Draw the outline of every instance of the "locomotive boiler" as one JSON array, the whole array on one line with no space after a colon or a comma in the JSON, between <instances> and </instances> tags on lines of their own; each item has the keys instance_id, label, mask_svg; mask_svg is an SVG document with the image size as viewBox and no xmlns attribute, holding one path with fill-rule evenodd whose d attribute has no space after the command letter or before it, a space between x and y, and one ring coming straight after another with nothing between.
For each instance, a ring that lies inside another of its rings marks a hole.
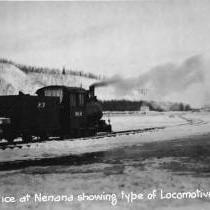
<instances>
[{"instance_id":1,"label":"locomotive boiler","mask_svg":"<svg viewBox=\"0 0 210 210\"><path fill-rule=\"evenodd\" d=\"M101 119L103 114L101 105L98 101L94 93L94 85L90 86L89 91L82 88L62 86L55 85L57 86L47 86L37 90L35 96L19 93L19 95L4 96L0 96L0 139L5 139L11 143L15 138L22 137L23 140L28 142L32 141L33 137L37 137L42 140L45 140L49 137L55 137L66 138L92 136L99 132L111 132L111 125L106 123L105 121Z\"/></svg>"}]
</instances>

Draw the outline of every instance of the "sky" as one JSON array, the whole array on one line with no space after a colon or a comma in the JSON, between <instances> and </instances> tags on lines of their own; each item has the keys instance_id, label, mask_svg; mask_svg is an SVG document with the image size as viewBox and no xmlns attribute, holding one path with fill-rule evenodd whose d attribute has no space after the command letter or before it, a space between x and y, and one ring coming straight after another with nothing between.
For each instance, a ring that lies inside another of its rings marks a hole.
<instances>
[{"instance_id":1,"label":"sky","mask_svg":"<svg viewBox=\"0 0 210 210\"><path fill-rule=\"evenodd\" d=\"M180 1L168 0L153 0L143 1L114 2L16 2L0 2L0 57L7 58L19 63L23 64L61 68L64 67L107 76L112 76L117 74L123 77L134 77L142 74L148 71L155 66L167 63L177 63L182 62L189 57L200 54L204 54L210 50L210 1L206 0L184 0Z\"/></svg>"}]
</instances>

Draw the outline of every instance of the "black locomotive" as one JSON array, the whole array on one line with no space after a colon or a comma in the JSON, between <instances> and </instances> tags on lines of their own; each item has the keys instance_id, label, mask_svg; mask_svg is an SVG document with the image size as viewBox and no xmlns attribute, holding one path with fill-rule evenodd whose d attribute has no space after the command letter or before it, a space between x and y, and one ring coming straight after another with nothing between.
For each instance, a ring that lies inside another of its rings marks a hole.
<instances>
[{"instance_id":1,"label":"black locomotive","mask_svg":"<svg viewBox=\"0 0 210 210\"><path fill-rule=\"evenodd\" d=\"M0 139L5 139L9 142L13 142L14 139L20 137L25 141L30 142L34 136L35 137L45 141L48 137L58 137L65 138L89 136L95 135L98 132L111 132L111 125L102 120L102 108L95 95L94 94L94 84L87 90L77 87L55 86L48 86L37 90L35 96L19 93L19 95L0 96Z\"/></svg>"}]
</instances>

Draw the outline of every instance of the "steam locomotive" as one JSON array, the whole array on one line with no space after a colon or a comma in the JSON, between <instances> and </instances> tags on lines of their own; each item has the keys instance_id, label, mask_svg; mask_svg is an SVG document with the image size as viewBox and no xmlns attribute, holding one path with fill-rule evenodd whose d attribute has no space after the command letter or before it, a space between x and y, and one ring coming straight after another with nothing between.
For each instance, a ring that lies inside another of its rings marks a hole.
<instances>
[{"instance_id":1,"label":"steam locomotive","mask_svg":"<svg viewBox=\"0 0 210 210\"><path fill-rule=\"evenodd\" d=\"M30 95L19 92L19 95L0 96L0 139L5 139L9 142L12 143L15 138L22 137L22 141L30 142L35 137L41 140L45 140L49 137L58 137L62 138L81 137L96 135L97 132L111 132L111 125L102 120L102 108L95 95L94 84L87 90L78 87L56 86L47 86L37 90L35 96Z\"/></svg>"}]
</instances>

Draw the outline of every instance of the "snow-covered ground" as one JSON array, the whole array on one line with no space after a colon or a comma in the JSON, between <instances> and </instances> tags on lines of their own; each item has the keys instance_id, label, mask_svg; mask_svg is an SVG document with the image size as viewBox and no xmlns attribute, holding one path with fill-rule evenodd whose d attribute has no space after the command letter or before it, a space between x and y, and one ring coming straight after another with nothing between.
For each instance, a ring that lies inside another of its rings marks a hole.
<instances>
[{"instance_id":1,"label":"snow-covered ground","mask_svg":"<svg viewBox=\"0 0 210 210\"><path fill-rule=\"evenodd\" d=\"M176 209L210 209L209 199L173 199L169 200L157 198L153 200L144 199L129 203L120 197L121 191L137 193L143 192L145 196L154 189L158 190L162 189L166 192L186 192L201 189L206 192L210 190L209 166L210 156L210 113L206 112L188 113L175 113L150 113L144 114L138 113L122 114L107 114L104 118L110 118L113 126L113 130L119 130L162 126L166 129L140 133L140 134L101 138L97 139L54 141L42 143L37 143L30 146L25 146L21 149L17 148L13 149L0 150L0 167L5 169L7 164L13 167L9 170L0 172L1 187L0 192L1 196L9 195L18 198L28 192L33 197L34 193L39 193L59 195L68 195L72 194L76 197L80 193L98 194L113 193L117 195L117 204L113 207L110 201L84 201L80 202L76 199L71 202L34 202L32 198L30 202L21 203L17 202L8 204L0 203L1 209L59 209L77 209L81 210L86 209ZM28 167L24 167L25 162L31 161L32 166Z\"/></svg>"},{"instance_id":2,"label":"snow-covered ground","mask_svg":"<svg viewBox=\"0 0 210 210\"><path fill-rule=\"evenodd\" d=\"M163 113L157 112L146 112L148 113L142 112L133 112L125 113L106 113L104 117L105 121L106 120L110 119L114 131L117 131L129 129L135 129L152 127L161 126L179 125L180 124L185 123L185 121L184 121L176 115L175 116L175 112L161 112Z\"/></svg>"},{"instance_id":3,"label":"snow-covered ground","mask_svg":"<svg viewBox=\"0 0 210 210\"><path fill-rule=\"evenodd\" d=\"M64 156L69 155L76 155L86 153L108 150L112 149L116 147L120 147L141 142L146 142L160 140L164 140L170 138L174 138L178 136L177 129L177 125L181 135L183 129L183 134L189 135L189 131L192 127L192 125L189 126L187 122L183 119L179 117L177 113L153 113L153 112L146 115L140 113L126 114L122 113L117 115L113 114L106 115L103 119L110 119L113 127L113 131L117 131L133 129L156 127L166 127L168 128L161 131L144 132L137 135L127 136L107 137L99 139L87 139L83 140L79 139L60 141L55 140L53 141L37 143L33 143L22 146L21 149L17 147L11 149L9 148L0 151L1 162L6 161L22 160L47 158ZM179 127L182 125L183 127ZM193 131L197 131L193 129Z\"/></svg>"}]
</instances>

